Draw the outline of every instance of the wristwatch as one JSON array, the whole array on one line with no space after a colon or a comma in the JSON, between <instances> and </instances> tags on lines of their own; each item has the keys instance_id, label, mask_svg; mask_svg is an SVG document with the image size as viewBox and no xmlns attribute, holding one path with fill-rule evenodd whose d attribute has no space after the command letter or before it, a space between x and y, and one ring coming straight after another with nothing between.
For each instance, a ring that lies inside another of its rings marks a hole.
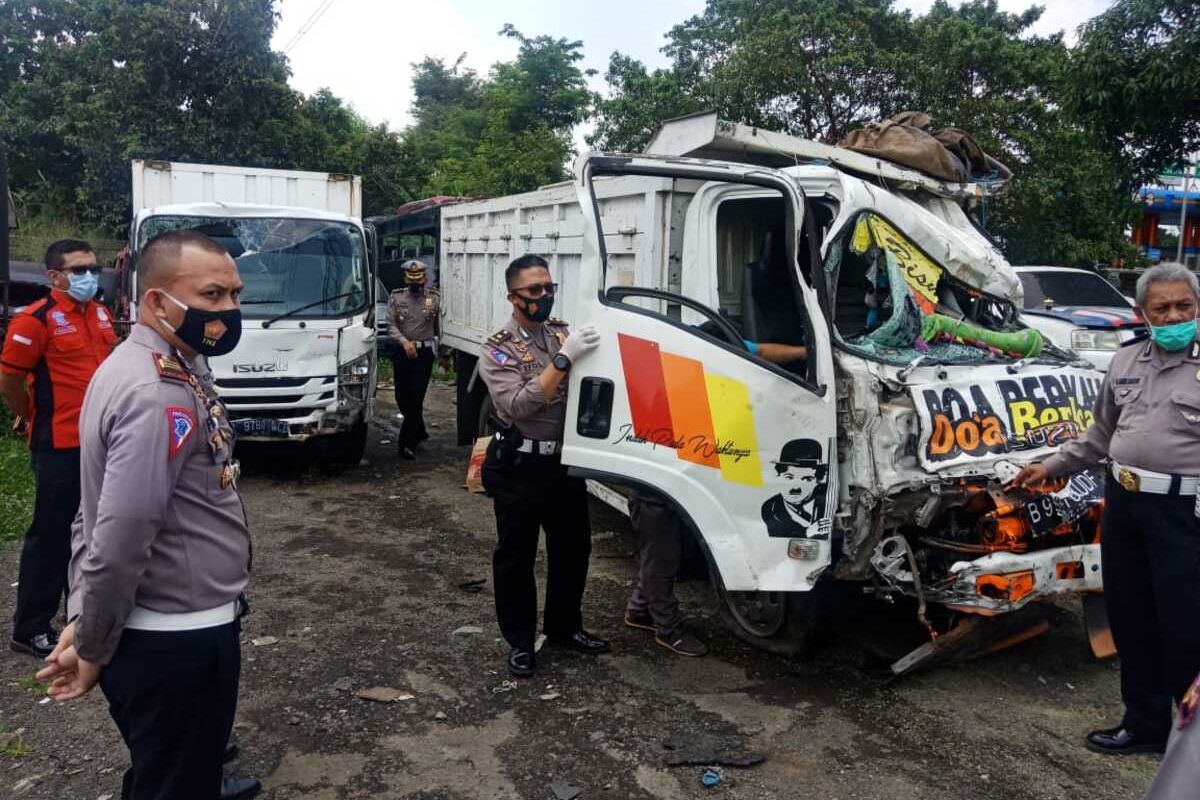
<instances>
[{"instance_id":1,"label":"wristwatch","mask_svg":"<svg viewBox=\"0 0 1200 800\"><path fill-rule=\"evenodd\" d=\"M554 367L563 372L568 372L572 365L571 359L561 353L556 353L552 359L552 363Z\"/></svg>"}]
</instances>

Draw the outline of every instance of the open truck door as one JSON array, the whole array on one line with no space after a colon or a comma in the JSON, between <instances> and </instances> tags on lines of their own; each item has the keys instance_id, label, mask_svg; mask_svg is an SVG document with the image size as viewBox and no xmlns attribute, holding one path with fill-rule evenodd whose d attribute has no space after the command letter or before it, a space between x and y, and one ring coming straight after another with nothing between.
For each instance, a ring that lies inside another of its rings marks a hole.
<instances>
[{"instance_id":1,"label":"open truck door","mask_svg":"<svg viewBox=\"0 0 1200 800\"><path fill-rule=\"evenodd\" d=\"M837 503L836 412L833 369L828 330L811 280L811 254L804 236L805 198L793 180L776 170L710 162L588 155L577 160L575 173L583 219L583 255L572 296L572 326L595 325L603 342L571 371L563 460L581 475L652 491L669 499L699 535L719 589L726 593L747 593L761 603L765 593L810 591L831 560L832 519ZM657 199L669 238L630 230L618 215L601 215L598 192L611 193L613 183L638 176L670 179ZM777 365L757 356L745 328L754 327L762 340L805 345L807 360ZM647 259L667 265L657 286L622 285ZM670 246L668 257L629 246L641 237L648 247Z\"/></svg>"}]
</instances>

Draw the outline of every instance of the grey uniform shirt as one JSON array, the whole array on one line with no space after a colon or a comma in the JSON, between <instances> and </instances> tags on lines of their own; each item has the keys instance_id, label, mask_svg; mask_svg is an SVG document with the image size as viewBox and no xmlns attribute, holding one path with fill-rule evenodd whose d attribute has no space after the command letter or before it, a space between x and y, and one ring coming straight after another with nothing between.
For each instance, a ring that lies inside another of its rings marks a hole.
<instances>
[{"instance_id":1,"label":"grey uniform shirt","mask_svg":"<svg viewBox=\"0 0 1200 800\"><path fill-rule=\"evenodd\" d=\"M567 323L552 319L543 324L538 332L529 332L513 316L501 330L489 338L483 346L479 362L479 374L487 386L497 415L504 423L514 424L526 438L542 441L558 441L562 439L565 415L567 381L563 380L554 396L546 398L537 378L558 352L568 335Z\"/></svg>"},{"instance_id":2,"label":"grey uniform shirt","mask_svg":"<svg viewBox=\"0 0 1200 800\"><path fill-rule=\"evenodd\" d=\"M1044 463L1052 476L1059 476L1097 465L1107 457L1123 465L1157 472L1200 477L1200 342L1194 342L1189 348L1170 354L1147 340L1125 346L1113 358L1094 409L1095 421L1082 438L1067 443Z\"/></svg>"},{"instance_id":3,"label":"grey uniform shirt","mask_svg":"<svg viewBox=\"0 0 1200 800\"><path fill-rule=\"evenodd\" d=\"M87 390L81 413L81 503L73 531L68 616L76 622L76 649L82 658L103 664L111 659L133 606L165 613L185 613L215 608L236 599L247 585L250 541L243 505L226 469L231 459L232 435L222 408L212 424L206 404L199 399L167 342L149 327L138 324L96 372ZM200 390L215 398L211 375L202 357L196 357L190 367Z\"/></svg>"},{"instance_id":4,"label":"grey uniform shirt","mask_svg":"<svg viewBox=\"0 0 1200 800\"><path fill-rule=\"evenodd\" d=\"M427 287L418 292L412 292L404 288L393 290L388 298L389 333L392 338L401 343L408 341L420 342L434 339L438 334L438 324L440 313L440 295L437 289Z\"/></svg>"}]
</instances>

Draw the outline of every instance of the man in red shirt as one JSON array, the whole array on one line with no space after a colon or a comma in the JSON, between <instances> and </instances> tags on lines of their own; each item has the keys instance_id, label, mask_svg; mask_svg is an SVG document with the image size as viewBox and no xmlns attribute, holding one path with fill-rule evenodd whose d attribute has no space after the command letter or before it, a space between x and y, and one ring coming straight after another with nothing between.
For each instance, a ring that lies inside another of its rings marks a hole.
<instances>
[{"instance_id":1,"label":"man in red shirt","mask_svg":"<svg viewBox=\"0 0 1200 800\"><path fill-rule=\"evenodd\" d=\"M58 639L51 623L67 584L67 573L71 552L71 526L80 503L79 417L84 395L92 376L117 342L112 321L104 306L95 301L100 271L93 249L84 241L67 239L54 242L46 252L45 263L52 289L49 296L27 307L10 321L0 359L0 396L26 427L37 488L33 520L25 539L20 561L18 589L11 650L44 658L51 653Z\"/></svg>"}]
</instances>

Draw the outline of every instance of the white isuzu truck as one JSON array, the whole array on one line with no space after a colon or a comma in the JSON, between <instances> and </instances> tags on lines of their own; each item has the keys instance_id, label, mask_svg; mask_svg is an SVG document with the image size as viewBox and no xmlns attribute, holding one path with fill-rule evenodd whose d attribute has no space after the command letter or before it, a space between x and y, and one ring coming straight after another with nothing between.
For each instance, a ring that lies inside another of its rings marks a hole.
<instances>
[{"instance_id":1,"label":"white isuzu truck","mask_svg":"<svg viewBox=\"0 0 1200 800\"><path fill-rule=\"evenodd\" d=\"M1102 477L1085 474L1035 492L1005 488L1016 471L1089 427L1102 376L1070 353L1057 349L1019 322L1021 283L1003 256L966 213L991 190L976 184L948 184L873 157L722 121L703 113L664 124L645 155L588 154L577 159L573 181L521 195L444 205L437 220L438 261L444 307L444 341L458 351L460 442L485 433L489 399L474 370L479 349L510 313L503 284L504 267L518 254L542 254L559 284L555 315L599 329L603 343L572 371L562 460L575 472L607 487L640 487L668 498L688 523L708 560L724 616L738 636L771 650L797 652L810 645L831 595L823 589L833 580L857 581L881 597L907 596L933 643L964 639L972 629L1052 595L1101 591L1098 538ZM745 342L804 344L808 359L783 366L760 359ZM598 493L620 505L621 494L602 488ZM893 666L901 672L925 656Z\"/></svg>"},{"instance_id":2,"label":"white isuzu truck","mask_svg":"<svg viewBox=\"0 0 1200 800\"><path fill-rule=\"evenodd\" d=\"M361 220L361 180L358 176L138 160L132 163L133 211L128 260L122 273L130 319L136 318L136 261L139 250L157 234L185 228L199 230L223 245L234 258L244 285L241 301L244 319L242 339L233 353L209 361L219 390L240 440L325 440L332 460L356 466L363 456L376 379L372 244Z\"/></svg>"}]
</instances>

